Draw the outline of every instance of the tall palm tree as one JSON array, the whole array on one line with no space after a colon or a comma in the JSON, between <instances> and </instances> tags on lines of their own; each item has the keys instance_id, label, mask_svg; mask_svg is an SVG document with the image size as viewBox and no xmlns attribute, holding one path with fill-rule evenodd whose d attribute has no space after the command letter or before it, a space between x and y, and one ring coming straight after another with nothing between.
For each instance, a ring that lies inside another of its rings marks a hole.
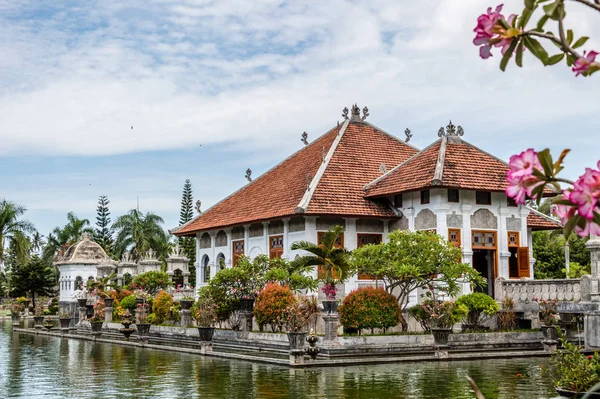
<instances>
[{"instance_id":1,"label":"tall palm tree","mask_svg":"<svg viewBox=\"0 0 600 399\"><path fill-rule=\"evenodd\" d=\"M45 236L41 235L38 231L35 231L31 237L31 242L32 250L38 253L41 251L45 244L44 237Z\"/></svg>"},{"instance_id":2,"label":"tall palm tree","mask_svg":"<svg viewBox=\"0 0 600 399\"><path fill-rule=\"evenodd\" d=\"M48 235L48 240L43 252L43 258L46 263L51 262L58 253L62 253L70 246L82 238L83 233L93 234L93 230L88 219L79 219L74 212L69 212L67 215L67 223L63 228L57 227L54 228L53 232Z\"/></svg>"},{"instance_id":3,"label":"tall palm tree","mask_svg":"<svg viewBox=\"0 0 600 399\"><path fill-rule=\"evenodd\" d=\"M144 213L136 209L132 209L126 214L119 217L115 222L112 227L117 233L115 244L117 255L120 256L124 252L129 250L135 260L139 260L145 252L151 249L161 256L166 247L164 243L168 241L168 236L161 226L164 222L161 217L151 212Z\"/></svg>"},{"instance_id":4,"label":"tall palm tree","mask_svg":"<svg viewBox=\"0 0 600 399\"><path fill-rule=\"evenodd\" d=\"M300 266L320 266L323 272L323 276L319 276L319 280L327 284L331 284L342 283L350 276L351 270L349 258L350 252L338 244L343 233L343 226L336 226L332 229L324 234L320 244L304 241L294 242L291 247L292 250L303 250L310 254L298 257L291 263Z\"/></svg>"},{"instance_id":5,"label":"tall palm tree","mask_svg":"<svg viewBox=\"0 0 600 399\"><path fill-rule=\"evenodd\" d=\"M0 266L4 265L5 249L10 240L14 239L16 234L21 233L30 233L34 231L33 224L27 220L19 218L26 212L26 208L9 201L3 198L0 202Z\"/></svg>"}]
</instances>

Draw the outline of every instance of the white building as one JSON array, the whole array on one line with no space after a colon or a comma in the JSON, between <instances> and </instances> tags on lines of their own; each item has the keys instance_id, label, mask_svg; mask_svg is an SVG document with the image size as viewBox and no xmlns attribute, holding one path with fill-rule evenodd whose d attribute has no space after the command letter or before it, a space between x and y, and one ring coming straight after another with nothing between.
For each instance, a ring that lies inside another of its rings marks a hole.
<instances>
[{"instance_id":1,"label":"white building","mask_svg":"<svg viewBox=\"0 0 600 399\"><path fill-rule=\"evenodd\" d=\"M450 124L438 131L439 139L421 151L409 144L410 132L403 141L365 121L369 111L365 108L361 117L359 108L354 106L350 115L344 112L344 121L276 166L186 224L172 231L177 236L195 236L197 244L197 286L202 286L215 274L222 262L228 267L234 266L240 254L252 257L260 254L291 259L297 254L289 249L294 241L303 240L318 243L320 235L336 225L344 226L344 234L339 244L351 250L366 244L386 241L389 232L397 229L420 230L434 230L462 248L463 258L487 278L489 294L493 296L494 278L532 278L534 258L529 249L533 230L559 228L555 221L527 207L515 204L505 196L507 163L462 140L463 129ZM374 285L374 281L359 275L349 280L344 287L346 292L364 285Z\"/></svg>"}]
</instances>

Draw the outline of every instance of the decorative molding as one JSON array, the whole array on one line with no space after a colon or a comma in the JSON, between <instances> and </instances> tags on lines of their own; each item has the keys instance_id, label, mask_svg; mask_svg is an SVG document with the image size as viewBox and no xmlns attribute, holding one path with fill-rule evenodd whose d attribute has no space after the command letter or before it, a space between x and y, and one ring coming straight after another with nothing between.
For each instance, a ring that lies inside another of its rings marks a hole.
<instances>
[{"instance_id":1,"label":"decorative molding","mask_svg":"<svg viewBox=\"0 0 600 399\"><path fill-rule=\"evenodd\" d=\"M304 218L300 216L301 217L294 217L289 220L288 225L288 231L289 233L296 232L305 231L305 220Z\"/></svg>"},{"instance_id":2,"label":"decorative molding","mask_svg":"<svg viewBox=\"0 0 600 399\"><path fill-rule=\"evenodd\" d=\"M261 237L264 235L264 231L263 226L261 223L256 223L249 226L249 237L252 238L257 237Z\"/></svg>"},{"instance_id":3,"label":"decorative molding","mask_svg":"<svg viewBox=\"0 0 600 399\"><path fill-rule=\"evenodd\" d=\"M434 212L429 209L422 209L415 218L415 230L422 230L437 229L437 217Z\"/></svg>"},{"instance_id":4,"label":"decorative molding","mask_svg":"<svg viewBox=\"0 0 600 399\"><path fill-rule=\"evenodd\" d=\"M487 209L482 209L477 210L470 218L471 224L471 229L483 229L498 230L498 221L496 216L492 212Z\"/></svg>"},{"instance_id":5,"label":"decorative molding","mask_svg":"<svg viewBox=\"0 0 600 399\"><path fill-rule=\"evenodd\" d=\"M356 219L356 232L365 232L384 233L384 224L382 220L376 219Z\"/></svg>"},{"instance_id":6,"label":"decorative molding","mask_svg":"<svg viewBox=\"0 0 600 399\"><path fill-rule=\"evenodd\" d=\"M507 231L515 231L520 232L521 230L522 223L521 222L521 218L517 218L513 216L511 217L507 217L506 220L506 225Z\"/></svg>"},{"instance_id":7,"label":"decorative molding","mask_svg":"<svg viewBox=\"0 0 600 399\"><path fill-rule=\"evenodd\" d=\"M453 214L448 214L446 215L447 221L447 226L450 228L462 228L463 226L463 215L461 214L456 214L456 212L451 213Z\"/></svg>"},{"instance_id":8,"label":"decorative molding","mask_svg":"<svg viewBox=\"0 0 600 399\"><path fill-rule=\"evenodd\" d=\"M438 137L460 136L464 136L464 131L462 127L461 126L455 127L455 126L450 119L449 123L444 130L442 126L438 131Z\"/></svg>"}]
</instances>

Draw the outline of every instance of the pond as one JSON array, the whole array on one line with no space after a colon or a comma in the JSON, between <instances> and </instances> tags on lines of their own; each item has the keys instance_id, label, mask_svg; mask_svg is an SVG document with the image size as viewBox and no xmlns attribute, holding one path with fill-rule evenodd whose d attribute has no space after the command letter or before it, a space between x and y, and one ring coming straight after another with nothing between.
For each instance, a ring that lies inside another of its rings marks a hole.
<instances>
[{"instance_id":1,"label":"pond","mask_svg":"<svg viewBox=\"0 0 600 399\"><path fill-rule=\"evenodd\" d=\"M542 375L541 367L547 364L548 358L525 358L501 360L407 363L310 369L297 369L238 361L224 360L164 351L134 348L52 337L12 333L10 322L0 323L0 398L203 398L316 398L339 399L412 398L474 398L465 376L470 375L475 379L488 399L537 398L555 396L550 379Z\"/></svg>"}]
</instances>

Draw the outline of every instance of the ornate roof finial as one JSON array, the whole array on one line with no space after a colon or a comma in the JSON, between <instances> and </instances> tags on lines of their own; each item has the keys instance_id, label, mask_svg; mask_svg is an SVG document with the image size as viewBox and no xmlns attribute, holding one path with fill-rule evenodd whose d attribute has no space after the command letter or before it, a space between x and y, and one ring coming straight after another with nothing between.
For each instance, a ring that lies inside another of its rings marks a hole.
<instances>
[{"instance_id":1,"label":"ornate roof finial","mask_svg":"<svg viewBox=\"0 0 600 399\"><path fill-rule=\"evenodd\" d=\"M197 200L195 204L195 208L198 214L201 214L202 213L201 208L201 201L199 200Z\"/></svg>"},{"instance_id":2,"label":"ornate roof finial","mask_svg":"<svg viewBox=\"0 0 600 399\"><path fill-rule=\"evenodd\" d=\"M344 107L342 114L342 118L343 116L344 120L347 120L348 119L348 115L349 111L347 107Z\"/></svg>"},{"instance_id":3,"label":"ornate roof finial","mask_svg":"<svg viewBox=\"0 0 600 399\"><path fill-rule=\"evenodd\" d=\"M245 178L249 181L247 182L251 182L252 180L251 174L252 172L250 168L249 167L246 171Z\"/></svg>"},{"instance_id":4,"label":"ornate roof finial","mask_svg":"<svg viewBox=\"0 0 600 399\"><path fill-rule=\"evenodd\" d=\"M412 134L410 129L408 128L406 128L404 132L406 136L405 142L408 143L412 137Z\"/></svg>"},{"instance_id":5,"label":"ornate roof finial","mask_svg":"<svg viewBox=\"0 0 600 399\"><path fill-rule=\"evenodd\" d=\"M442 126L438 131L438 137L440 137L447 136L445 137L454 136L462 136L464 135L464 131L462 127L461 126L455 127L455 126L450 119L449 123L444 130Z\"/></svg>"},{"instance_id":6,"label":"ornate roof finial","mask_svg":"<svg viewBox=\"0 0 600 399\"><path fill-rule=\"evenodd\" d=\"M81 240L90 240L90 236L88 232L84 232L81 237Z\"/></svg>"},{"instance_id":7,"label":"ornate roof finial","mask_svg":"<svg viewBox=\"0 0 600 399\"><path fill-rule=\"evenodd\" d=\"M350 121L353 122L361 122L362 120L360 116L360 109L356 103L352 106L351 111L351 117Z\"/></svg>"},{"instance_id":8,"label":"ornate roof finial","mask_svg":"<svg viewBox=\"0 0 600 399\"><path fill-rule=\"evenodd\" d=\"M363 115L361 119L364 121L369 115L369 111L367 106L366 105L363 109Z\"/></svg>"},{"instance_id":9,"label":"ornate roof finial","mask_svg":"<svg viewBox=\"0 0 600 399\"><path fill-rule=\"evenodd\" d=\"M301 140L302 142L305 146L309 144L308 141L308 135L306 131L304 132L303 132L301 136Z\"/></svg>"}]
</instances>

